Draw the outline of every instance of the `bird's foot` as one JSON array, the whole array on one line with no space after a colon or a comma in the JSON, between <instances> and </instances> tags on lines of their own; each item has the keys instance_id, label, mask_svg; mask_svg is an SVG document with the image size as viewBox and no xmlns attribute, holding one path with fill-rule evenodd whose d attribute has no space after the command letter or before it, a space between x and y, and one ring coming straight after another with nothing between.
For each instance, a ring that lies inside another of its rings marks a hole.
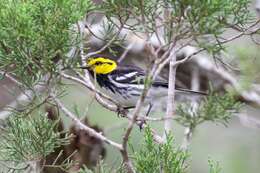
<instances>
[{"instance_id":1,"label":"bird's foot","mask_svg":"<svg viewBox=\"0 0 260 173\"><path fill-rule=\"evenodd\" d=\"M117 113L118 117L126 117L129 112L129 109L131 109L135 108L135 106L123 107L118 106L117 111L118 115Z\"/></svg>"},{"instance_id":2,"label":"bird's foot","mask_svg":"<svg viewBox=\"0 0 260 173\"><path fill-rule=\"evenodd\" d=\"M139 126L140 131L145 128L146 124L146 120L144 119L139 120L137 122L138 127Z\"/></svg>"},{"instance_id":3,"label":"bird's foot","mask_svg":"<svg viewBox=\"0 0 260 173\"><path fill-rule=\"evenodd\" d=\"M122 107L118 107L117 110L117 116L120 117L126 117L127 113L128 115L129 110Z\"/></svg>"}]
</instances>

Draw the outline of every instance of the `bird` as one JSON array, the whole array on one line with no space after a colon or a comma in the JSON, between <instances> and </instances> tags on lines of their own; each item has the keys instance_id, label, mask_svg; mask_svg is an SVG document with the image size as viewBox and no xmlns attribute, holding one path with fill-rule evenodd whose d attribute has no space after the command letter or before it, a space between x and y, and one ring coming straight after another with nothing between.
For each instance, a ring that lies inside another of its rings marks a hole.
<instances>
[{"instance_id":1,"label":"bird","mask_svg":"<svg viewBox=\"0 0 260 173\"><path fill-rule=\"evenodd\" d=\"M100 91L111 98L119 105L124 109L129 109L134 108L137 102L141 95L144 88L145 88L146 76L147 75L145 71L139 67L132 65L127 65L119 64L111 58L103 56L97 56L95 57L91 57L87 59L86 67L85 65L80 68L89 70L90 75L94 81L99 85ZM144 101L144 105L150 105L146 114L147 116L151 109L154 102L159 99L168 95L168 81L160 77L156 77L151 83L151 87ZM175 88L176 92L182 92L195 94L199 94L205 95L205 93L198 91L194 91L182 88Z\"/></svg>"}]
</instances>

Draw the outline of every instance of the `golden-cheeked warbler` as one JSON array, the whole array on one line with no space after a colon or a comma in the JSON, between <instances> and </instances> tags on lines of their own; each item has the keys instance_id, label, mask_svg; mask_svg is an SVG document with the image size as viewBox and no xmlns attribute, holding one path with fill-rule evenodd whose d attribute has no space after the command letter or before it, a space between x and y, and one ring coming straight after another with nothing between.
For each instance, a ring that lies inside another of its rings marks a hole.
<instances>
[{"instance_id":1,"label":"golden-cheeked warbler","mask_svg":"<svg viewBox=\"0 0 260 173\"><path fill-rule=\"evenodd\" d=\"M144 88L146 75L145 71L140 68L136 66L124 65L119 64L113 60L109 58L105 57L92 57L87 60L87 66L82 68L88 69L92 77L96 82L99 86L101 91L102 92L110 97L123 108L133 108L136 104ZM168 92L168 82L158 77L152 82L152 83L149 91L145 100L145 105L149 104L152 105L154 101L155 101L163 97L167 96ZM203 94L205 93L180 88L176 88L176 92L185 92L199 94Z\"/></svg>"}]
</instances>

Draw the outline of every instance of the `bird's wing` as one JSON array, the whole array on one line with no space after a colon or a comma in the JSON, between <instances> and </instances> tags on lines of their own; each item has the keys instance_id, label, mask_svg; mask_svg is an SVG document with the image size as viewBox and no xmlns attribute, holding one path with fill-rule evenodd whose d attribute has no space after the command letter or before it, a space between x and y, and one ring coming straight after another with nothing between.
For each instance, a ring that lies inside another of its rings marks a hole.
<instances>
[{"instance_id":1,"label":"bird's wing","mask_svg":"<svg viewBox=\"0 0 260 173\"><path fill-rule=\"evenodd\" d=\"M144 85L146 76L145 72L141 68L134 66L128 66L124 65L126 66L121 66L119 67L109 75L115 81L122 84L129 84ZM168 88L168 81L158 76L158 77L155 78L151 86L158 87ZM177 87L175 89L182 92L187 93L203 95L207 95L207 93L199 91L195 91L183 88Z\"/></svg>"},{"instance_id":2,"label":"bird's wing","mask_svg":"<svg viewBox=\"0 0 260 173\"><path fill-rule=\"evenodd\" d=\"M109 76L115 81L122 84L136 84L136 85L140 84L144 84L145 78L145 72L141 69L137 67L133 66L122 66L120 67L119 67L110 74Z\"/></svg>"}]
</instances>

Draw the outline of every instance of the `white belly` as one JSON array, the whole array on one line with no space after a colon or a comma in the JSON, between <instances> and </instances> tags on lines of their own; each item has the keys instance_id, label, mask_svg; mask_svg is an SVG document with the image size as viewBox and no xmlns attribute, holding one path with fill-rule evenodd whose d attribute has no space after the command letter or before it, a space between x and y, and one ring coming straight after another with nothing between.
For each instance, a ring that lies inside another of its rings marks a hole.
<instances>
[{"instance_id":1,"label":"white belly","mask_svg":"<svg viewBox=\"0 0 260 173\"><path fill-rule=\"evenodd\" d=\"M108 96L114 101L124 107L131 107L135 106L137 102L140 97L141 92L136 92L130 91L128 92L132 92L132 94L130 94L126 97L124 97L120 94L117 92L115 92L115 93L110 90L109 90L102 88L101 87L101 91L105 93ZM150 103L153 103L157 101L161 100L161 98L167 96L167 89L159 87L155 87L157 88L151 88L148 93L144 102L144 105L146 105Z\"/></svg>"}]
</instances>

